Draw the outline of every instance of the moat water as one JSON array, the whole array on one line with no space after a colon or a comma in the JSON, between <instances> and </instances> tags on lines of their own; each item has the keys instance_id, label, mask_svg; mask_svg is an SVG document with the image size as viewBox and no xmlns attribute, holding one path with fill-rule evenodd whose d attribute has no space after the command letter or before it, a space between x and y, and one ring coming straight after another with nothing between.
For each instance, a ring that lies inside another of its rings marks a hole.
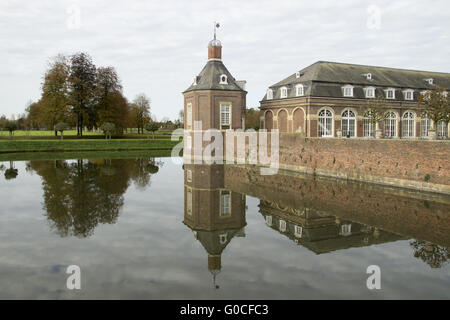
<instances>
[{"instance_id":1,"label":"moat water","mask_svg":"<svg viewBox=\"0 0 450 320\"><path fill-rule=\"evenodd\" d=\"M287 174L269 177L261 177L256 169L186 165L168 158L148 156L144 153L137 158L126 159L126 154L110 156L69 160L0 161L0 299L334 299L450 298L450 201L449 197ZM78 265L81 271L81 290L69 290L66 285L69 265ZM367 286L367 268L372 265L380 266L381 289L369 290Z\"/></svg>"}]
</instances>

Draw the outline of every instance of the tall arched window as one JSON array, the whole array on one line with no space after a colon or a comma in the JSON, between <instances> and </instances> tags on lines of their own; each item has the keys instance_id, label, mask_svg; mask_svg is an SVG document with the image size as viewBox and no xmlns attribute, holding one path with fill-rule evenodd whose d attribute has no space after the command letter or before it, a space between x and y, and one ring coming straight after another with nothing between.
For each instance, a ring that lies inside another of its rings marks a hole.
<instances>
[{"instance_id":1,"label":"tall arched window","mask_svg":"<svg viewBox=\"0 0 450 320\"><path fill-rule=\"evenodd\" d=\"M333 137L333 116L331 111L327 109L326 109L319 111L318 118L318 136L321 137Z\"/></svg>"},{"instance_id":2,"label":"tall arched window","mask_svg":"<svg viewBox=\"0 0 450 320\"><path fill-rule=\"evenodd\" d=\"M372 138L375 137L375 129L369 112L366 112L364 115L363 128L364 133L364 137L368 138Z\"/></svg>"},{"instance_id":3,"label":"tall arched window","mask_svg":"<svg viewBox=\"0 0 450 320\"><path fill-rule=\"evenodd\" d=\"M447 138L448 134L448 127L447 123L443 121L439 121L438 125L437 126L437 135L438 139L443 139Z\"/></svg>"},{"instance_id":4,"label":"tall arched window","mask_svg":"<svg viewBox=\"0 0 450 320\"><path fill-rule=\"evenodd\" d=\"M431 121L427 115L423 115L421 119L421 137L423 138L427 138L428 136L428 132L431 126Z\"/></svg>"},{"instance_id":5,"label":"tall arched window","mask_svg":"<svg viewBox=\"0 0 450 320\"><path fill-rule=\"evenodd\" d=\"M385 122L385 137L388 138L392 138L396 137L397 129L397 117L396 113L392 112L388 112L386 115Z\"/></svg>"},{"instance_id":6,"label":"tall arched window","mask_svg":"<svg viewBox=\"0 0 450 320\"><path fill-rule=\"evenodd\" d=\"M407 113L404 113L402 121L402 136L406 138L413 138L414 136L414 132L415 120L414 113L410 112L405 112Z\"/></svg>"},{"instance_id":7,"label":"tall arched window","mask_svg":"<svg viewBox=\"0 0 450 320\"><path fill-rule=\"evenodd\" d=\"M267 92L267 100L269 100L273 99L273 91L272 89L268 89Z\"/></svg>"},{"instance_id":8,"label":"tall arched window","mask_svg":"<svg viewBox=\"0 0 450 320\"><path fill-rule=\"evenodd\" d=\"M342 115L342 137L355 137L356 135L356 129L355 131L356 123L356 119L355 114L354 112L350 110L346 110Z\"/></svg>"}]
</instances>

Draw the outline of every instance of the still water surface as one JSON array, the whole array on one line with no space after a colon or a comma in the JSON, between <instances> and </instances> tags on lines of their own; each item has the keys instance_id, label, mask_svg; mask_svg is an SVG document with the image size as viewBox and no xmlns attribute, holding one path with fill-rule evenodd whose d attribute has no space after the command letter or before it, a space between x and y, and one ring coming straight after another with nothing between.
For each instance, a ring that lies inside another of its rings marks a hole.
<instances>
[{"instance_id":1,"label":"still water surface","mask_svg":"<svg viewBox=\"0 0 450 320\"><path fill-rule=\"evenodd\" d=\"M169 158L143 158L137 159L90 159L0 162L0 299L226 299L433 298L450 298L450 201L448 197L422 194L351 183L287 174L263 178L255 168L191 165L176 164ZM70 291L66 287L68 265L78 265L81 269L81 290ZM381 290L367 290L368 265L378 265L381 269Z\"/></svg>"}]
</instances>

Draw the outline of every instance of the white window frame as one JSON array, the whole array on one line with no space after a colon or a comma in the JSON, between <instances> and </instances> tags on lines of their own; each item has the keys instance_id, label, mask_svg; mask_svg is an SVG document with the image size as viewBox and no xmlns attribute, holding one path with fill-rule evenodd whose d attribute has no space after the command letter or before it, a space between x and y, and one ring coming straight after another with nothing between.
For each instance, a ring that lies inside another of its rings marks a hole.
<instances>
[{"instance_id":1,"label":"white window frame","mask_svg":"<svg viewBox=\"0 0 450 320\"><path fill-rule=\"evenodd\" d=\"M192 215L192 211L193 199L192 190L191 188L187 188L186 191L186 210L188 215Z\"/></svg>"},{"instance_id":2,"label":"white window frame","mask_svg":"<svg viewBox=\"0 0 450 320\"><path fill-rule=\"evenodd\" d=\"M186 140L185 144L185 148L188 150L191 150L192 148L192 136L189 134L188 134L184 137L186 137L185 142Z\"/></svg>"},{"instance_id":3,"label":"white window frame","mask_svg":"<svg viewBox=\"0 0 450 320\"><path fill-rule=\"evenodd\" d=\"M396 113L392 111L388 111L384 122L384 128L385 138L396 138L397 136L397 121L398 117Z\"/></svg>"},{"instance_id":4,"label":"white window frame","mask_svg":"<svg viewBox=\"0 0 450 320\"><path fill-rule=\"evenodd\" d=\"M224 129L231 129L232 127L232 106L231 102L221 102L220 105L220 111L219 109L220 115L220 127L222 131L224 128L225 127L229 127ZM224 107L228 107L228 112L224 112L223 109ZM228 122L226 121L227 119L225 118L224 117L225 114L228 114Z\"/></svg>"},{"instance_id":5,"label":"white window frame","mask_svg":"<svg viewBox=\"0 0 450 320\"><path fill-rule=\"evenodd\" d=\"M371 73L367 73L366 75L366 79L368 80L372 80L372 74Z\"/></svg>"},{"instance_id":6,"label":"white window frame","mask_svg":"<svg viewBox=\"0 0 450 320\"><path fill-rule=\"evenodd\" d=\"M304 96L304 86L302 84L298 84L297 86L296 84L296 96Z\"/></svg>"},{"instance_id":7,"label":"white window frame","mask_svg":"<svg viewBox=\"0 0 450 320\"><path fill-rule=\"evenodd\" d=\"M279 230L282 232L286 232L287 228L287 224L285 220L280 219L279 222Z\"/></svg>"},{"instance_id":8,"label":"white window frame","mask_svg":"<svg viewBox=\"0 0 450 320\"><path fill-rule=\"evenodd\" d=\"M423 115L421 118L421 138L428 138L428 133L431 127L432 121L428 116L429 115Z\"/></svg>"},{"instance_id":9,"label":"white window frame","mask_svg":"<svg viewBox=\"0 0 450 320\"><path fill-rule=\"evenodd\" d=\"M342 224L340 227L340 233L338 233L342 236L350 236L352 233L351 229L352 225L351 223L349 224Z\"/></svg>"},{"instance_id":10,"label":"white window frame","mask_svg":"<svg viewBox=\"0 0 450 320\"><path fill-rule=\"evenodd\" d=\"M287 87L281 87L280 90L280 98L287 98L288 96L288 91Z\"/></svg>"},{"instance_id":11,"label":"white window frame","mask_svg":"<svg viewBox=\"0 0 450 320\"><path fill-rule=\"evenodd\" d=\"M232 198L231 191L229 190L220 190L220 217L226 217L231 216L232 211L231 206L231 196Z\"/></svg>"},{"instance_id":12,"label":"white window frame","mask_svg":"<svg viewBox=\"0 0 450 320\"><path fill-rule=\"evenodd\" d=\"M407 111L403 114L402 119L402 137L404 138L408 138L410 139L415 137L415 113L410 111Z\"/></svg>"},{"instance_id":13,"label":"white window frame","mask_svg":"<svg viewBox=\"0 0 450 320\"><path fill-rule=\"evenodd\" d=\"M408 89L403 91L404 96L404 100L408 100L410 101L414 100L414 90L410 89ZM407 96L410 95L410 97Z\"/></svg>"},{"instance_id":14,"label":"white window frame","mask_svg":"<svg viewBox=\"0 0 450 320\"><path fill-rule=\"evenodd\" d=\"M268 100L272 100L273 98L273 91L272 89L268 89L267 91L267 95L266 99Z\"/></svg>"},{"instance_id":15,"label":"white window frame","mask_svg":"<svg viewBox=\"0 0 450 320\"><path fill-rule=\"evenodd\" d=\"M228 239L228 235L227 233L223 233L219 235L219 241L221 245L223 245L227 243Z\"/></svg>"},{"instance_id":16,"label":"white window frame","mask_svg":"<svg viewBox=\"0 0 450 320\"><path fill-rule=\"evenodd\" d=\"M365 138L375 138L375 129L368 112L367 111L364 115L363 120L363 134Z\"/></svg>"},{"instance_id":17,"label":"white window frame","mask_svg":"<svg viewBox=\"0 0 450 320\"><path fill-rule=\"evenodd\" d=\"M424 80L430 85L433 85L434 83L434 79L432 78L429 78L427 79Z\"/></svg>"},{"instance_id":18,"label":"white window frame","mask_svg":"<svg viewBox=\"0 0 450 320\"><path fill-rule=\"evenodd\" d=\"M295 225L294 228L294 233L295 237L300 238L302 238L303 232L303 228L301 226Z\"/></svg>"},{"instance_id":19,"label":"white window frame","mask_svg":"<svg viewBox=\"0 0 450 320\"><path fill-rule=\"evenodd\" d=\"M271 226L273 225L273 219L271 215L266 215L265 219L266 225Z\"/></svg>"},{"instance_id":20,"label":"white window frame","mask_svg":"<svg viewBox=\"0 0 450 320\"><path fill-rule=\"evenodd\" d=\"M438 139L444 139L448 138L448 124L441 120L437 124L437 130L436 134Z\"/></svg>"},{"instance_id":21,"label":"white window frame","mask_svg":"<svg viewBox=\"0 0 450 320\"><path fill-rule=\"evenodd\" d=\"M334 135L334 114L330 109L326 108L319 110L318 115L318 137L333 137ZM324 116L320 116L322 112L324 112Z\"/></svg>"},{"instance_id":22,"label":"white window frame","mask_svg":"<svg viewBox=\"0 0 450 320\"><path fill-rule=\"evenodd\" d=\"M219 84L228 84L228 79L227 75L223 74L221 74L219 78Z\"/></svg>"},{"instance_id":23,"label":"white window frame","mask_svg":"<svg viewBox=\"0 0 450 320\"><path fill-rule=\"evenodd\" d=\"M365 90L365 97L368 98L375 98L376 92L376 88L374 87L366 87ZM369 95L369 92L372 92L372 95Z\"/></svg>"},{"instance_id":24,"label":"white window frame","mask_svg":"<svg viewBox=\"0 0 450 320\"><path fill-rule=\"evenodd\" d=\"M187 182L192 182L192 170L189 169L188 168L186 172L187 176Z\"/></svg>"},{"instance_id":25,"label":"white window frame","mask_svg":"<svg viewBox=\"0 0 450 320\"><path fill-rule=\"evenodd\" d=\"M342 87L343 91L343 96L346 97L353 97L354 95L354 87L350 85L346 85ZM347 91L348 90L350 91Z\"/></svg>"},{"instance_id":26,"label":"white window frame","mask_svg":"<svg viewBox=\"0 0 450 320\"><path fill-rule=\"evenodd\" d=\"M350 131L350 137L356 137L356 114L353 110L349 109L346 109L342 114L341 127L342 137L346 137L347 135L347 131ZM346 128L345 133L344 132L344 127Z\"/></svg>"},{"instance_id":27,"label":"white window frame","mask_svg":"<svg viewBox=\"0 0 450 320\"><path fill-rule=\"evenodd\" d=\"M192 127L192 103L188 103L186 109L186 119L187 129L191 129Z\"/></svg>"},{"instance_id":28,"label":"white window frame","mask_svg":"<svg viewBox=\"0 0 450 320\"><path fill-rule=\"evenodd\" d=\"M386 90L386 99L390 99L391 100L395 99L395 94L396 90L393 88L389 88L387 89ZM389 97L389 94L392 93L392 97Z\"/></svg>"}]
</instances>

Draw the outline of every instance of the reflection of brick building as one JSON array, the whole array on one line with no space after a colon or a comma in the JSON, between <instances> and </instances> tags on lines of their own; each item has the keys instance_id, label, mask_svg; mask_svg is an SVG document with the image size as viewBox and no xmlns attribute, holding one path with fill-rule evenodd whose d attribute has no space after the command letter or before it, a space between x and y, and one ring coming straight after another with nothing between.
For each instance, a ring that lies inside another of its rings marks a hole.
<instances>
[{"instance_id":1,"label":"reflection of brick building","mask_svg":"<svg viewBox=\"0 0 450 320\"><path fill-rule=\"evenodd\" d=\"M373 137L375 129L367 118L365 107L377 96L383 97L386 101L388 106L385 110L388 118L380 124L383 135L389 138L415 138L426 137L431 121L420 114L417 109L418 97L426 91L432 89L437 85L450 90L450 73L445 73L418 71L320 61L304 69L269 87L260 105L261 113L261 128L272 129L277 129L281 132L303 132L309 137L338 137L338 132L342 132L342 136L357 137ZM448 137L448 125L443 122L438 125L437 135L443 137Z\"/></svg>"},{"instance_id":2,"label":"reflection of brick building","mask_svg":"<svg viewBox=\"0 0 450 320\"><path fill-rule=\"evenodd\" d=\"M208 254L208 268L214 276L221 270L221 256L223 251L234 236L244 236L244 228L246 224L245 217L245 195L240 194L224 188L224 165L194 165L184 164L185 198L185 203L184 222L194 233L195 238L202 244Z\"/></svg>"},{"instance_id":3,"label":"reflection of brick building","mask_svg":"<svg viewBox=\"0 0 450 320\"><path fill-rule=\"evenodd\" d=\"M261 200L259 207L261 213L264 217L267 225L273 229L279 232L292 240L297 244L301 245L318 254L326 253L331 251L345 249L353 247L361 247L390 242L409 239L408 237L404 237L369 226L341 219L323 212L319 212L313 209L303 208L293 208L283 207L276 203Z\"/></svg>"}]
</instances>

